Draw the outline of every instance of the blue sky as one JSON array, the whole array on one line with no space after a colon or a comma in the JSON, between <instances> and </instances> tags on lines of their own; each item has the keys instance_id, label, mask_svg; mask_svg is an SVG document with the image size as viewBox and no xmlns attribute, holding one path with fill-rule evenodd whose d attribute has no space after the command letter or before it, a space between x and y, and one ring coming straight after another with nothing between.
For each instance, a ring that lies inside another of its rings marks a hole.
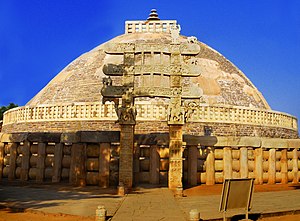
<instances>
[{"instance_id":1,"label":"blue sky","mask_svg":"<svg viewBox=\"0 0 300 221\"><path fill-rule=\"evenodd\" d=\"M116 36L124 33L124 20L142 20L147 18L151 8L157 8L160 19L176 19L181 26L181 33L188 36L192 35L221 53L243 71L265 97L272 109L289 113L300 118L300 0L217 0L203 1L199 0L179 1L154 0L150 1L82 0L25 0L21 1L13 0L0 0L0 80L1 84L0 105L6 105L11 102L24 105L50 81L56 74L75 58L102 43Z\"/></svg>"}]
</instances>

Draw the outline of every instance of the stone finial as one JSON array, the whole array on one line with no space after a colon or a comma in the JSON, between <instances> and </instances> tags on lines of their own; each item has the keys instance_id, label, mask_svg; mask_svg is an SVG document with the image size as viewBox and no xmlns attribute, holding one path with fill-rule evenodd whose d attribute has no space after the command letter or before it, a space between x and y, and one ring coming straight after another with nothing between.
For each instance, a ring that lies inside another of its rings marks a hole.
<instances>
[{"instance_id":1,"label":"stone finial","mask_svg":"<svg viewBox=\"0 0 300 221\"><path fill-rule=\"evenodd\" d=\"M150 20L160 20L160 18L158 16L156 9L152 9L150 15L149 13L149 17L147 18L148 22Z\"/></svg>"}]
</instances>

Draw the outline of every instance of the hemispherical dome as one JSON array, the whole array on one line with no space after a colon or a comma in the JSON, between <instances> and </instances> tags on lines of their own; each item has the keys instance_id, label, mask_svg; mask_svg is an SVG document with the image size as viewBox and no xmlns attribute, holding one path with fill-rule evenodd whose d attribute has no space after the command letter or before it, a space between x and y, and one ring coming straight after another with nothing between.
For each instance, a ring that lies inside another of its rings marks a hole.
<instances>
[{"instance_id":1,"label":"hemispherical dome","mask_svg":"<svg viewBox=\"0 0 300 221\"><path fill-rule=\"evenodd\" d=\"M64 69L43 89L30 101L25 105L32 106L47 104L53 104L84 102L100 102L101 98L102 78L105 76L103 72L103 66L108 63L117 64L122 63L122 56L115 56L107 55L104 50L107 45L113 43L152 43L156 44L163 43L170 44L172 39L170 33L132 33L119 36L107 42L80 56L72 62ZM246 76L234 65L218 52L201 42L196 43L201 47L200 52L196 57L196 62L201 74L197 77L192 79L188 82L183 82L193 87L198 87L203 93L201 100L202 103L206 103L210 105L219 105L217 104L270 109L265 99ZM180 36L179 41L183 42L188 40L186 36ZM115 82L121 81L116 77Z\"/></svg>"},{"instance_id":2,"label":"hemispherical dome","mask_svg":"<svg viewBox=\"0 0 300 221\"><path fill-rule=\"evenodd\" d=\"M131 95L133 108L136 115L136 124L135 131L140 134L155 133L169 133L168 125L172 115L178 114L179 118L184 125L184 133L192 135L206 135L205 128L211 128L215 136L251 136L293 138L298 137L297 118L281 112L272 111L263 96L245 75L234 65L218 52L193 37L187 37L179 35L180 27L175 20L159 20L154 11L147 21L126 21L125 26L125 34L118 36L86 53L74 60L55 77L34 97L23 107L19 107L6 112L4 116L2 131L7 133L16 132L52 132L85 131L120 131L120 124L115 123L120 117L118 110L123 106L123 101L127 93ZM114 102L102 104L102 101L108 101L113 99Z\"/></svg>"}]
</instances>

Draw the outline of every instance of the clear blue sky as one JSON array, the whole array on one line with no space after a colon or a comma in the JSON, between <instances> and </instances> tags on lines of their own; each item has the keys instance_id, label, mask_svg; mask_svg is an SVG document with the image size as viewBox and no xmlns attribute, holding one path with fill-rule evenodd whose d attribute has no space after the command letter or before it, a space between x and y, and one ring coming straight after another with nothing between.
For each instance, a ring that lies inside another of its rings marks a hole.
<instances>
[{"instance_id":1,"label":"clear blue sky","mask_svg":"<svg viewBox=\"0 0 300 221\"><path fill-rule=\"evenodd\" d=\"M138 20L147 19L150 9L157 8L160 19L176 19L181 26L183 35L193 35L221 53L243 71L266 98L273 110L287 112L300 118L300 0L215 0L203 1L199 0L179 1L154 0L150 1L82 0L1 0L0 5L0 80L1 84L0 97L0 106L12 102L23 105L45 86L56 74L79 55L116 36L124 33L124 20Z\"/></svg>"}]
</instances>

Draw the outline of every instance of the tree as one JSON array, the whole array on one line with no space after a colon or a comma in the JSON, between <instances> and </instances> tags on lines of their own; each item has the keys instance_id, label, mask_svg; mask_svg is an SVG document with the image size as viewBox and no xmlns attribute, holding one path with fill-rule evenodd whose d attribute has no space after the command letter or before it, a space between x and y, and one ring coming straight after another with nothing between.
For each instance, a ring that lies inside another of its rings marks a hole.
<instances>
[{"instance_id":1,"label":"tree","mask_svg":"<svg viewBox=\"0 0 300 221\"><path fill-rule=\"evenodd\" d=\"M8 110L13 108L18 107L18 105L13 103L8 104L10 105L5 106L1 106L0 109L0 121L3 120L3 116L4 112Z\"/></svg>"}]
</instances>

